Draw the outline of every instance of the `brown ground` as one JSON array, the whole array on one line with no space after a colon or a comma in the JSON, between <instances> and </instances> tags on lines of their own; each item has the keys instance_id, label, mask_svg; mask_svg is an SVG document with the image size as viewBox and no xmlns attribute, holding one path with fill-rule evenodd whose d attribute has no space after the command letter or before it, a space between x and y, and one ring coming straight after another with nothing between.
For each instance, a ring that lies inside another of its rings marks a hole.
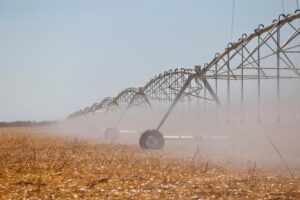
<instances>
[{"instance_id":1,"label":"brown ground","mask_svg":"<svg viewBox=\"0 0 300 200\"><path fill-rule=\"evenodd\" d=\"M300 179L283 174L258 170L254 168L247 170L238 170L210 163L205 163L193 158L183 158L163 152L155 151L144 151L135 146L100 144L102 143L81 140L74 138L65 138L50 136L35 129L0 129L0 199L20 199L24 198L37 199L158 199L300 199Z\"/></svg>"}]
</instances>

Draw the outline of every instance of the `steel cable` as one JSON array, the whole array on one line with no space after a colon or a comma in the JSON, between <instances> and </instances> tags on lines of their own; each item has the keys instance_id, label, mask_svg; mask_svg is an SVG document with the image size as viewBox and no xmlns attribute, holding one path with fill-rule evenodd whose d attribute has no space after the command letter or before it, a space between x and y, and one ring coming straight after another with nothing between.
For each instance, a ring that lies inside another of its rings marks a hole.
<instances>
[{"instance_id":1,"label":"steel cable","mask_svg":"<svg viewBox=\"0 0 300 200\"><path fill-rule=\"evenodd\" d=\"M285 9L284 0L282 0L282 8L284 15L285 13Z\"/></svg>"},{"instance_id":2,"label":"steel cable","mask_svg":"<svg viewBox=\"0 0 300 200\"><path fill-rule=\"evenodd\" d=\"M231 27L231 36L230 40L232 43L233 39L233 35L234 25L234 21L235 7L235 0L233 0L232 7L232 12Z\"/></svg>"}]
</instances>

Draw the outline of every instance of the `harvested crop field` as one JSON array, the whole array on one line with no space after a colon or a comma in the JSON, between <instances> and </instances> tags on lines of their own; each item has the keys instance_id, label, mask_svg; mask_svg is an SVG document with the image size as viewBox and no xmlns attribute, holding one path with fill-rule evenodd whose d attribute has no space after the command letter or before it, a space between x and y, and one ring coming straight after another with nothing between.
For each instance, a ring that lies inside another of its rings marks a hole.
<instances>
[{"instance_id":1,"label":"harvested crop field","mask_svg":"<svg viewBox=\"0 0 300 200\"><path fill-rule=\"evenodd\" d=\"M300 199L300 179L296 177L292 178L287 174L257 169L254 167L247 170L236 169L212 163L201 162L192 155L184 158L181 156L162 151L145 151L136 146L132 146L113 144L104 144L99 141L89 141L76 138L67 138L50 135L38 129L15 129L9 128L0 130L0 199L21 199L25 198L32 199Z\"/></svg>"}]
</instances>

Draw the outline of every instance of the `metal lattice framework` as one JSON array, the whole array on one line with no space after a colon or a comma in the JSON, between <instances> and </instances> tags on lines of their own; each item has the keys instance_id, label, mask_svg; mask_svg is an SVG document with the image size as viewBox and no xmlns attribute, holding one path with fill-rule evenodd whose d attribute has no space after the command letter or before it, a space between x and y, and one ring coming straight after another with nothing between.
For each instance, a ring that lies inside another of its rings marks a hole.
<instances>
[{"instance_id":1,"label":"metal lattice framework","mask_svg":"<svg viewBox=\"0 0 300 200\"><path fill-rule=\"evenodd\" d=\"M141 90L149 100L153 106L163 103L167 104L171 102L175 98L186 81L191 74L195 74L195 70L181 68L180 70L178 69L167 71L155 77L148 82ZM194 97L201 98L200 93L203 88L198 79L195 79L188 87L185 92L180 99L182 102L191 101Z\"/></svg>"},{"instance_id":2,"label":"metal lattice framework","mask_svg":"<svg viewBox=\"0 0 300 200\"><path fill-rule=\"evenodd\" d=\"M118 108L122 110L127 109L132 106L151 106L170 105L170 108L158 128L162 125L177 102L186 102L191 101L196 98L206 101L211 101L216 102L216 105L222 105L218 96L218 83L225 80L227 83L227 104L230 104L230 90L232 81L240 82L240 98L242 107L244 100L244 82L248 80L257 80L257 87L258 105L260 101L261 91L260 87L262 79L275 79L277 83L277 102L279 105L280 99L280 79L289 79L300 78L300 55L300 11L296 10L294 14L286 16L282 14L268 26L260 24L249 37L246 33L235 43L229 43L224 52L215 54L211 62L204 64L203 68L196 66L195 69L186 69L184 68L172 70L162 73L150 80L144 87L136 88L128 88L119 93L115 98L105 98L102 102L93 104L92 106L72 114L67 118L72 118L99 111L115 110L112 108Z\"/></svg>"},{"instance_id":3,"label":"metal lattice framework","mask_svg":"<svg viewBox=\"0 0 300 200\"><path fill-rule=\"evenodd\" d=\"M112 110L118 109L123 110L127 108L129 104L132 106L147 106L151 107L155 106L159 106L163 103L166 105L170 103L177 95L188 78L190 74L195 74L195 70L180 68L182 69L178 69L167 71L156 76L146 83L144 87L138 88L127 88L121 91L117 96L113 98L109 97L105 98L101 103L95 103L91 106L70 115L69 118L73 118L90 113L101 112L106 112ZM195 81L189 85L188 89L180 99L183 102L191 101L194 98L204 98L199 95L203 87L198 79L195 79Z\"/></svg>"}]
</instances>

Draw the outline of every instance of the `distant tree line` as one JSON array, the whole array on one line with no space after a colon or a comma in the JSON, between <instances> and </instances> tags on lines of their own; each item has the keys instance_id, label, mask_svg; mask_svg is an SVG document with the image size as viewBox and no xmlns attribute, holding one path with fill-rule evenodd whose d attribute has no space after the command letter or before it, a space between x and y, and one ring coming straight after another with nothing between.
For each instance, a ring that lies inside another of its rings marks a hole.
<instances>
[{"instance_id":1,"label":"distant tree line","mask_svg":"<svg viewBox=\"0 0 300 200\"><path fill-rule=\"evenodd\" d=\"M0 127L40 127L52 125L58 123L55 121L43 121L39 122L33 121L17 121L13 122L0 122Z\"/></svg>"}]
</instances>

